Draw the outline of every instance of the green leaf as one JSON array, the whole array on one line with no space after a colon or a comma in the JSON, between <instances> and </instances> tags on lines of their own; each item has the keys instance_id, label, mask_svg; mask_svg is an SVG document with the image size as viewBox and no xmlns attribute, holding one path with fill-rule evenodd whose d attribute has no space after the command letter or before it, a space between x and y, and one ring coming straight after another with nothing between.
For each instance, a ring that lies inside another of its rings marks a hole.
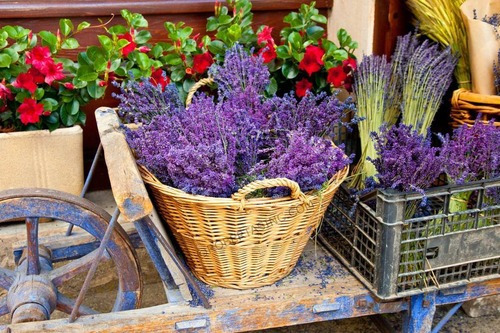
<instances>
[{"instance_id":1,"label":"green leaf","mask_svg":"<svg viewBox=\"0 0 500 333\"><path fill-rule=\"evenodd\" d=\"M184 78L185 74L185 69L181 66L172 71L171 76L171 80L175 82L181 81Z\"/></svg>"},{"instance_id":2,"label":"green leaf","mask_svg":"<svg viewBox=\"0 0 500 333\"><path fill-rule=\"evenodd\" d=\"M323 15L320 15L316 14L311 16L311 20L312 20L319 23L324 24L328 23L327 22L327 18Z\"/></svg>"},{"instance_id":3,"label":"green leaf","mask_svg":"<svg viewBox=\"0 0 500 333\"><path fill-rule=\"evenodd\" d=\"M188 38L191 34L193 30L194 29L190 27L186 27L184 28L179 30L178 33L179 38L183 40Z\"/></svg>"},{"instance_id":4,"label":"green leaf","mask_svg":"<svg viewBox=\"0 0 500 333\"><path fill-rule=\"evenodd\" d=\"M296 61L300 63L303 59L304 57L304 53L293 53L293 57Z\"/></svg>"},{"instance_id":5,"label":"green leaf","mask_svg":"<svg viewBox=\"0 0 500 333\"><path fill-rule=\"evenodd\" d=\"M223 54L225 51L225 45L222 41L218 40L214 40L213 42L212 40L208 46L208 48L212 54Z\"/></svg>"},{"instance_id":6,"label":"green leaf","mask_svg":"<svg viewBox=\"0 0 500 333\"><path fill-rule=\"evenodd\" d=\"M206 29L208 32L211 31L215 31L218 27L219 26L218 19L214 17L209 17L207 20Z\"/></svg>"},{"instance_id":7,"label":"green leaf","mask_svg":"<svg viewBox=\"0 0 500 333\"><path fill-rule=\"evenodd\" d=\"M101 87L99 86L97 81L90 81L87 86L87 90L89 94L93 99L96 99L100 98L104 95L106 88L107 87Z\"/></svg>"},{"instance_id":8,"label":"green leaf","mask_svg":"<svg viewBox=\"0 0 500 333\"><path fill-rule=\"evenodd\" d=\"M341 46L341 47L345 45L348 37L349 37L347 31L345 29L341 28L342 29L339 29L337 33L337 37Z\"/></svg>"},{"instance_id":9,"label":"green leaf","mask_svg":"<svg viewBox=\"0 0 500 333\"><path fill-rule=\"evenodd\" d=\"M67 37L73 30L74 28L72 21L68 19L64 18L65 19L60 19L59 24L60 30L63 36Z\"/></svg>"},{"instance_id":10,"label":"green leaf","mask_svg":"<svg viewBox=\"0 0 500 333\"><path fill-rule=\"evenodd\" d=\"M35 91L34 96L36 100L39 100L43 98L45 92L43 88L37 88Z\"/></svg>"},{"instance_id":11,"label":"green leaf","mask_svg":"<svg viewBox=\"0 0 500 333\"><path fill-rule=\"evenodd\" d=\"M242 34L241 27L240 28L239 24L233 24L228 28L228 32L231 40L234 42L236 42L241 36L241 32Z\"/></svg>"},{"instance_id":12,"label":"green leaf","mask_svg":"<svg viewBox=\"0 0 500 333\"><path fill-rule=\"evenodd\" d=\"M8 54L11 58L11 63L15 63L19 60L19 56L18 52L17 52L11 47L3 50L3 53Z\"/></svg>"},{"instance_id":13,"label":"green leaf","mask_svg":"<svg viewBox=\"0 0 500 333\"><path fill-rule=\"evenodd\" d=\"M162 55L163 51L163 49L161 45L157 44L155 44L151 50L151 54L152 54L154 58L158 58Z\"/></svg>"},{"instance_id":14,"label":"green leaf","mask_svg":"<svg viewBox=\"0 0 500 333\"><path fill-rule=\"evenodd\" d=\"M271 78L270 82L266 88L266 93L267 91L268 96L272 96L272 95L276 94L278 86L278 85L275 78Z\"/></svg>"},{"instance_id":15,"label":"green leaf","mask_svg":"<svg viewBox=\"0 0 500 333\"><path fill-rule=\"evenodd\" d=\"M80 106L79 102L75 99L70 105L69 103L67 107L71 115L75 115L79 112L80 108Z\"/></svg>"},{"instance_id":16,"label":"green leaf","mask_svg":"<svg viewBox=\"0 0 500 333\"><path fill-rule=\"evenodd\" d=\"M191 79L186 79L185 81L184 79L183 85L183 89L187 94L191 88L195 83L195 81Z\"/></svg>"},{"instance_id":17,"label":"green leaf","mask_svg":"<svg viewBox=\"0 0 500 333\"><path fill-rule=\"evenodd\" d=\"M74 38L69 38L65 40L64 40L61 46L62 49L75 49L79 47L79 45L78 41Z\"/></svg>"},{"instance_id":18,"label":"green leaf","mask_svg":"<svg viewBox=\"0 0 500 333\"><path fill-rule=\"evenodd\" d=\"M322 27L316 26L311 26L313 27L309 27L306 31L307 36L312 39L314 40L318 40L322 37L324 33L324 29Z\"/></svg>"},{"instance_id":19,"label":"green leaf","mask_svg":"<svg viewBox=\"0 0 500 333\"><path fill-rule=\"evenodd\" d=\"M59 124L59 113L57 112L51 112L51 114L47 117L45 119L46 122L50 124ZM50 103L45 103L45 100L42 101L46 109L51 109L52 106L47 104L49 104Z\"/></svg>"},{"instance_id":20,"label":"green leaf","mask_svg":"<svg viewBox=\"0 0 500 333\"><path fill-rule=\"evenodd\" d=\"M147 28L148 26L148 22L141 14L135 13L134 12L133 17L130 23L132 27L137 28Z\"/></svg>"},{"instance_id":21,"label":"green leaf","mask_svg":"<svg viewBox=\"0 0 500 333\"><path fill-rule=\"evenodd\" d=\"M80 65L80 66L77 71L77 78L81 81L93 81L97 79L98 77L98 73L96 73L92 67L85 65Z\"/></svg>"},{"instance_id":22,"label":"green leaf","mask_svg":"<svg viewBox=\"0 0 500 333\"><path fill-rule=\"evenodd\" d=\"M74 125L74 124L77 119L76 117L70 114L70 111L67 106L69 104L63 104L60 109L60 115L63 125L68 127Z\"/></svg>"},{"instance_id":23,"label":"green leaf","mask_svg":"<svg viewBox=\"0 0 500 333\"><path fill-rule=\"evenodd\" d=\"M285 62L282 67L282 74L288 79L292 79L294 78L298 75L299 71L298 67L294 64L289 62Z\"/></svg>"},{"instance_id":24,"label":"green leaf","mask_svg":"<svg viewBox=\"0 0 500 333\"><path fill-rule=\"evenodd\" d=\"M180 56L177 54L169 54L163 57L162 56L162 61L167 64L170 65L174 66L182 64L182 60Z\"/></svg>"},{"instance_id":25,"label":"green leaf","mask_svg":"<svg viewBox=\"0 0 500 333\"><path fill-rule=\"evenodd\" d=\"M53 53L54 52L56 48L57 42L57 36L52 33L48 31L40 31L39 34L42 39L42 45L50 47Z\"/></svg>"},{"instance_id":26,"label":"green leaf","mask_svg":"<svg viewBox=\"0 0 500 333\"><path fill-rule=\"evenodd\" d=\"M109 52L113 48L113 44L112 39L105 35L99 35L97 36L100 43L104 49L105 50Z\"/></svg>"},{"instance_id":27,"label":"green leaf","mask_svg":"<svg viewBox=\"0 0 500 333\"><path fill-rule=\"evenodd\" d=\"M121 63L121 59L119 58L116 59L111 61L111 65L109 71L114 72L118 67L119 69L119 67Z\"/></svg>"},{"instance_id":28,"label":"green leaf","mask_svg":"<svg viewBox=\"0 0 500 333\"><path fill-rule=\"evenodd\" d=\"M80 112L78 115L77 123L79 123L83 125L85 125L86 121L86 114L84 112Z\"/></svg>"},{"instance_id":29,"label":"green leaf","mask_svg":"<svg viewBox=\"0 0 500 333\"><path fill-rule=\"evenodd\" d=\"M77 58L80 65L83 65L92 66L92 61L88 55L87 52L82 52L80 53L79 53ZM88 51L89 50L93 47L89 47Z\"/></svg>"},{"instance_id":30,"label":"green leaf","mask_svg":"<svg viewBox=\"0 0 500 333\"><path fill-rule=\"evenodd\" d=\"M195 52L197 49L197 44L195 40L191 39L187 39L183 48L183 51L186 52Z\"/></svg>"},{"instance_id":31,"label":"green leaf","mask_svg":"<svg viewBox=\"0 0 500 333\"><path fill-rule=\"evenodd\" d=\"M12 58L7 54L0 53L0 68L5 67L9 67L12 61Z\"/></svg>"},{"instance_id":32,"label":"green leaf","mask_svg":"<svg viewBox=\"0 0 500 333\"><path fill-rule=\"evenodd\" d=\"M51 98L46 98L41 101L41 102L44 106L44 109L49 110L53 110L57 107L58 103L55 99Z\"/></svg>"},{"instance_id":33,"label":"green leaf","mask_svg":"<svg viewBox=\"0 0 500 333\"><path fill-rule=\"evenodd\" d=\"M151 67L150 62L150 60L146 53L138 52L136 54L136 61L140 69L143 70L149 69Z\"/></svg>"},{"instance_id":34,"label":"green leaf","mask_svg":"<svg viewBox=\"0 0 500 333\"><path fill-rule=\"evenodd\" d=\"M277 56L282 59L287 59L291 57L290 52L289 54L289 49L287 45L281 45L276 48Z\"/></svg>"},{"instance_id":35,"label":"green leaf","mask_svg":"<svg viewBox=\"0 0 500 333\"><path fill-rule=\"evenodd\" d=\"M302 38L298 32L293 32L288 36L288 40L295 49L300 49L302 42Z\"/></svg>"},{"instance_id":36,"label":"green leaf","mask_svg":"<svg viewBox=\"0 0 500 333\"><path fill-rule=\"evenodd\" d=\"M218 19L220 25L222 25L230 23L232 21L232 17L226 14L224 15L220 15Z\"/></svg>"},{"instance_id":37,"label":"green leaf","mask_svg":"<svg viewBox=\"0 0 500 333\"><path fill-rule=\"evenodd\" d=\"M128 30L125 26L121 25L117 25L113 26L108 29L109 33L110 33L114 35L119 35L124 34L128 32Z\"/></svg>"},{"instance_id":38,"label":"green leaf","mask_svg":"<svg viewBox=\"0 0 500 333\"><path fill-rule=\"evenodd\" d=\"M348 52L343 49L336 49L332 54L333 58L336 60L342 61L348 58Z\"/></svg>"},{"instance_id":39,"label":"green leaf","mask_svg":"<svg viewBox=\"0 0 500 333\"><path fill-rule=\"evenodd\" d=\"M150 32L146 30L142 30L135 35L135 42L139 44L143 44L148 42L151 38L151 34Z\"/></svg>"},{"instance_id":40,"label":"green leaf","mask_svg":"<svg viewBox=\"0 0 500 333\"><path fill-rule=\"evenodd\" d=\"M80 23L77 27L77 32L79 32L85 29L86 29L91 26L89 22L84 21Z\"/></svg>"}]
</instances>

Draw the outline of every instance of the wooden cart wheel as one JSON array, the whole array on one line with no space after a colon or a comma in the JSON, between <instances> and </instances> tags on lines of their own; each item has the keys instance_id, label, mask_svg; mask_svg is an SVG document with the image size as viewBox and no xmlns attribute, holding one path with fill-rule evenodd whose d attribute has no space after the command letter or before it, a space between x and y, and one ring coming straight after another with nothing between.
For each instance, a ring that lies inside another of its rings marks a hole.
<instances>
[{"instance_id":1,"label":"wooden cart wheel","mask_svg":"<svg viewBox=\"0 0 500 333\"><path fill-rule=\"evenodd\" d=\"M0 299L0 316L10 314L12 323L31 321L47 320L55 309L70 314L76 302L63 295L59 290L63 284L79 274L88 271L97 256L95 250L61 267L52 268L50 249L39 244L38 233L39 218L50 218L71 223L87 232L100 241L103 237L111 217L106 211L89 201L73 195L57 191L40 189L18 189L0 192L0 222L25 219L27 232L27 245L14 271L0 267L0 288L8 291L7 295ZM137 308L140 304L142 289L142 282L139 265L135 251L125 231L117 223L108 244L106 258L113 260L117 271L118 283L118 292L112 311L119 311ZM92 309L82 305L79 309L79 315L86 315L98 313Z\"/></svg>"}]
</instances>

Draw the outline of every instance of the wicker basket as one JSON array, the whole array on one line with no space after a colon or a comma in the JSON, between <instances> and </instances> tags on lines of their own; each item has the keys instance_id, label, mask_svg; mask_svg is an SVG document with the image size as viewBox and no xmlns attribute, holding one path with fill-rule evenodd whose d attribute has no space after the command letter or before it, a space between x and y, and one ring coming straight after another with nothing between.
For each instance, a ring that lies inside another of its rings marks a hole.
<instances>
[{"instance_id":1,"label":"wicker basket","mask_svg":"<svg viewBox=\"0 0 500 333\"><path fill-rule=\"evenodd\" d=\"M492 119L495 119L495 126L500 127L500 96L490 95L482 95L471 92L464 89L459 89L453 92L451 116L452 120L451 125L455 128L464 124L473 125L479 113L481 116L481 120L486 123Z\"/></svg>"},{"instance_id":2,"label":"wicker basket","mask_svg":"<svg viewBox=\"0 0 500 333\"><path fill-rule=\"evenodd\" d=\"M151 190L158 210L171 229L185 256L189 267L198 278L211 285L240 289L252 288L271 284L286 276L294 267L312 233L319 225L337 189L348 173L348 167L337 173L329 182L327 187L320 192L303 193L296 182L283 178L255 181L241 189L230 198L216 198L190 194L163 184L144 167L140 167L143 178ZM270 188L278 186L290 187L291 196L282 198L260 198L246 199L247 195L258 189Z\"/></svg>"}]
</instances>

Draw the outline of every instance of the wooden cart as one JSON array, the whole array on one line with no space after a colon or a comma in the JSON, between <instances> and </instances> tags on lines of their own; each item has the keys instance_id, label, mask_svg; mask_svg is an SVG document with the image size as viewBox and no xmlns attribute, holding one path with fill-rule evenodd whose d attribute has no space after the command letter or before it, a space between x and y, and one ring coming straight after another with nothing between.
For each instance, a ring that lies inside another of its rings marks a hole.
<instances>
[{"instance_id":1,"label":"wooden cart","mask_svg":"<svg viewBox=\"0 0 500 333\"><path fill-rule=\"evenodd\" d=\"M391 301L379 301L352 275L319 244L311 241L294 271L286 278L270 286L247 290L210 288L208 293L200 282L195 279L176 254L154 210L120 126L119 120L114 110L109 108L99 108L96 113L101 143L94 162L98 159L103 149L117 208L112 216L101 208L84 199L56 191L33 189L21 189L0 192L0 222L25 219L28 240L15 247L13 253L17 266L14 271L0 267L0 289L8 290L6 296L0 298L0 315L10 316L10 323L0 328L8 332L133 332L224 332L245 331L404 311L403 332L430 332L436 305L456 304L431 332L437 332L459 307L462 301L500 293L500 280L470 284ZM98 264L105 260L112 260L117 268L118 290L112 313L98 313L82 303ZM141 244L146 248L165 286L167 304L140 309L142 286L140 267L134 248ZM49 218L69 222L68 233L39 239L38 234L40 218ZM89 271L77 299L70 299L60 291L60 287L78 274ZM68 313L70 318L47 320L55 309ZM53 262L72 260L68 264L53 268ZM82 193L83 198L93 172L92 168ZM380 328L388 333L392 330L379 321Z\"/></svg>"}]
</instances>

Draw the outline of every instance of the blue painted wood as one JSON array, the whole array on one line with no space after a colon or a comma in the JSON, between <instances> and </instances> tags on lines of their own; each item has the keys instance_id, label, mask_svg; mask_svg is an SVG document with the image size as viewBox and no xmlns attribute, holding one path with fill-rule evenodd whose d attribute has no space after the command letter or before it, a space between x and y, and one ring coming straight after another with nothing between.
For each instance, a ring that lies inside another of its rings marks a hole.
<instances>
[{"instance_id":1,"label":"blue painted wood","mask_svg":"<svg viewBox=\"0 0 500 333\"><path fill-rule=\"evenodd\" d=\"M140 219L140 220L133 222L141 239L145 247L159 274L161 279L166 285L168 289L172 290L177 288L173 278L163 259L155 238L151 230L144 219Z\"/></svg>"},{"instance_id":2,"label":"blue painted wood","mask_svg":"<svg viewBox=\"0 0 500 333\"><path fill-rule=\"evenodd\" d=\"M416 295L410 297L409 309L404 313L403 320L403 333L426 333L431 332L433 319L436 307L436 292L431 292L429 293Z\"/></svg>"}]
</instances>

